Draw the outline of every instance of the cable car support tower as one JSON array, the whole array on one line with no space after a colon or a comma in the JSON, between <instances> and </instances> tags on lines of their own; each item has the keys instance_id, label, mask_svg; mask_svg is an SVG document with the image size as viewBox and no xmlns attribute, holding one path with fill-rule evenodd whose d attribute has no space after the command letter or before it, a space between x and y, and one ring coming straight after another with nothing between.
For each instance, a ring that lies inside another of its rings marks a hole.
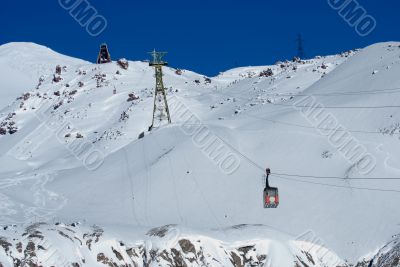
<instances>
[{"instance_id":1,"label":"cable car support tower","mask_svg":"<svg viewBox=\"0 0 400 267\"><path fill-rule=\"evenodd\" d=\"M171 124L171 119L169 109L166 96L166 90L164 86L163 80L163 76L162 67L169 64L162 59L168 52L158 52L154 51L149 53L153 58L149 63L149 65L155 68L155 72L156 84L154 96L154 102L152 122L151 126L149 128L149 132L153 129L161 126L165 124Z\"/></svg>"}]
</instances>

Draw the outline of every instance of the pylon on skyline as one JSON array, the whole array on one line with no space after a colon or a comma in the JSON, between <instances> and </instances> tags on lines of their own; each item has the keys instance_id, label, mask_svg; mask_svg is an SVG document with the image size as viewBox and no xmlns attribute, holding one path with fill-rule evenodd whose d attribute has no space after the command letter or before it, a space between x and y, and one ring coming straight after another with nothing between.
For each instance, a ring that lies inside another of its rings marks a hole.
<instances>
[{"instance_id":1,"label":"pylon on skyline","mask_svg":"<svg viewBox=\"0 0 400 267\"><path fill-rule=\"evenodd\" d=\"M297 42L297 48L298 52L297 53L297 57L301 58L299 59L304 59L305 55L303 43L304 43L304 41L301 34L298 34L298 36L296 40Z\"/></svg>"}]
</instances>

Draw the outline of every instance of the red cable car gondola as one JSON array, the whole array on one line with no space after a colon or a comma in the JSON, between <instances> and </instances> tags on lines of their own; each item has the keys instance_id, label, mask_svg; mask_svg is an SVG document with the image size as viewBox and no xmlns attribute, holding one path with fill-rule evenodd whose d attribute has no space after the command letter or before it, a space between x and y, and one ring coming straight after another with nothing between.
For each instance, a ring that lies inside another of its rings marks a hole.
<instances>
[{"instance_id":1,"label":"red cable car gondola","mask_svg":"<svg viewBox=\"0 0 400 267\"><path fill-rule=\"evenodd\" d=\"M264 204L264 208L277 208L279 204L279 195L278 188L269 186L269 180L270 170L268 167L266 170L266 185L264 189L263 200Z\"/></svg>"}]
</instances>

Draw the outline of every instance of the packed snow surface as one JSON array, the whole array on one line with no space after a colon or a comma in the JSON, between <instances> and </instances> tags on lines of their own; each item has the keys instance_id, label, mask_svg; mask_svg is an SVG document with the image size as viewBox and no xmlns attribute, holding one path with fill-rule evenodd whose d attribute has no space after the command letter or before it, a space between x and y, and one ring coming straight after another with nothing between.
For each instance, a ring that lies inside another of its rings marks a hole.
<instances>
[{"instance_id":1,"label":"packed snow surface","mask_svg":"<svg viewBox=\"0 0 400 267\"><path fill-rule=\"evenodd\" d=\"M257 246L268 246L268 257L272 255L278 266L289 266L296 261L302 235L311 233L321 246L338 254L340 258L354 262L384 246L399 232L400 179L400 152L400 44L392 42L373 45L364 49L331 56L281 62L271 66L236 68L211 78L186 70L164 67L164 79L171 111L172 123L147 132L153 111L154 71L146 62L130 61L127 71L115 63L97 65L64 56L35 44L13 43L0 46L0 70L3 74L0 85L0 127L5 131L0 137L0 218L3 225L45 222L52 226L55 222L69 223L78 221L103 227L113 240L118 236L133 240L145 240L142 234L134 235L128 233L174 224L187 229L188 240L196 240L196 231L201 231L203 245L212 242L231 244L257 239L253 228L242 227L239 236L223 230L236 225L262 225ZM354 159L346 148L333 141L329 128L339 126L346 139L356 143L371 160L370 168L361 166L365 161ZM271 167L270 184L279 188L280 204L278 209L263 209L264 170ZM324 123L316 123L318 114L334 119ZM284 234L287 238L280 242L271 242ZM12 238L11 234L0 232L0 236ZM307 107L311 105L319 106L311 112ZM56 65L60 65L61 73L56 73ZM143 131L146 137L137 139Z\"/></svg>"}]
</instances>

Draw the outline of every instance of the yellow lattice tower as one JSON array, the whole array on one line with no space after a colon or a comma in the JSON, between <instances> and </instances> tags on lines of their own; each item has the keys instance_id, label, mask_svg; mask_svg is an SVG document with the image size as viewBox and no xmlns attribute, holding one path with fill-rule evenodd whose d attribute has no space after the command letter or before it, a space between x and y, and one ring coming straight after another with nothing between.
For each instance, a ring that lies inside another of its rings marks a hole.
<instances>
[{"instance_id":1,"label":"yellow lattice tower","mask_svg":"<svg viewBox=\"0 0 400 267\"><path fill-rule=\"evenodd\" d=\"M154 51L149 53L154 58L150 61L149 65L155 68L155 72L156 84L154 96L154 103L152 123L150 127L149 126L149 131L162 125L171 123L171 119L168 105L166 95L166 91L164 86L163 79L162 67L168 65L168 62L163 61L163 57L168 53L164 52L158 52Z\"/></svg>"}]
</instances>

